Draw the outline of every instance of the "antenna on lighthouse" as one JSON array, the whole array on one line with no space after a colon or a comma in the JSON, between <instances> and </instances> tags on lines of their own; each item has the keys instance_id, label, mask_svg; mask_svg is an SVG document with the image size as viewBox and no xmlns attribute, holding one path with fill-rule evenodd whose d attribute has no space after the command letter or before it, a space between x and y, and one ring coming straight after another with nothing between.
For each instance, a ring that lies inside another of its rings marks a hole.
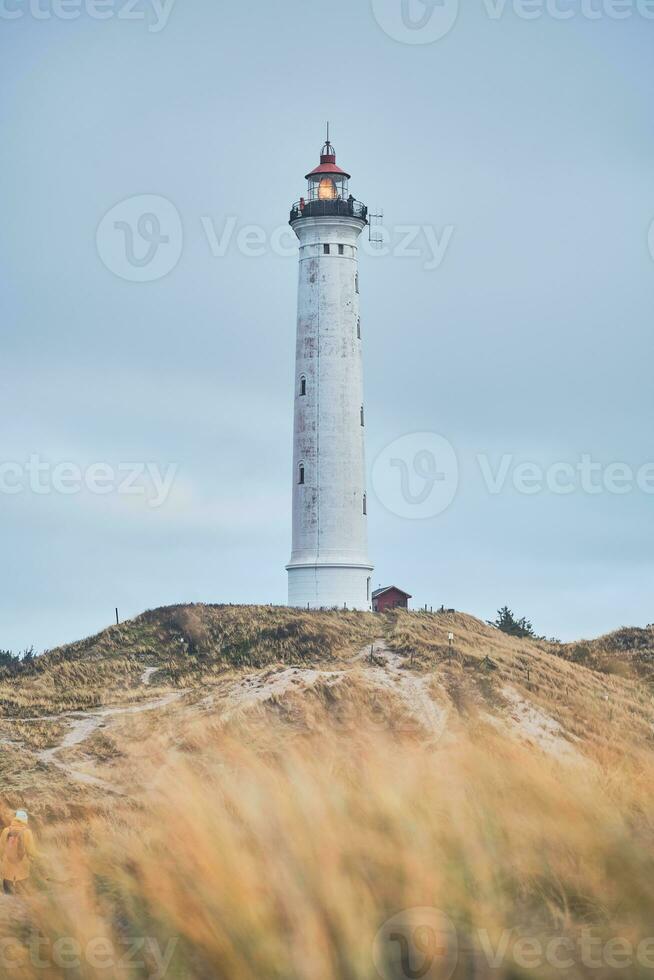
<instances>
[{"instance_id":1,"label":"antenna on lighthouse","mask_svg":"<svg viewBox=\"0 0 654 980\"><path fill-rule=\"evenodd\" d=\"M370 244L375 248L380 248L384 245L383 228L383 212L381 209L368 214L368 232Z\"/></svg>"},{"instance_id":2,"label":"antenna on lighthouse","mask_svg":"<svg viewBox=\"0 0 654 980\"><path fill-rule=\"evenodd\" d=\"M335 152L333 147L330 142L330 125L328 120L326 126L326 141L323 147L322 151L321 156L334 156Z\"/></svg>"}]
</instances>

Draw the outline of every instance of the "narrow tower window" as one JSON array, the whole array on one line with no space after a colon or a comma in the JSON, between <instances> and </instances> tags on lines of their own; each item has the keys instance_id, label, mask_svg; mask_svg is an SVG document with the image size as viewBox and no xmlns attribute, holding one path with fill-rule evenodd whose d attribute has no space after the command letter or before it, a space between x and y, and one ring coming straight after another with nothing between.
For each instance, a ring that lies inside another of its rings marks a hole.
<instances>
[{"instance_id":1,"label":"narrow tower window","mask_svg":"<svg viewBox=\"0 0 654 980\"><path fill-rule=\"evenodd\" d=\"M305 485L305 467L303 463L300 463L298 473L298 485Z\"/></svg>"},{"instance_id":2,"label":"narrow tower window","mask_svg":"<svg viewBox=\"0 0 654 980\"><path fill-rule=\"evenodd\" d=\"M361 426L364 426L365 422L364 417L364 406L362 405L360 409L360 422Z\"/></svg>"},{"instance_id":3,"label":"narrow tower window","mask_svg":"<svg viewBox=\"0 0 654 980\"><path fill-rule=\"evenodd\" d=\"M355 290L358 295L359 292L359 276L358 271L355 275Z\"/></svg>"},{"instance_id":4,"label":"narrow tower window","mask_svg":"<svg viewBox=\"0 0 654 980\"><path fill-rule=\"evenodd\" d=\"M330 245L328 244L324 244L323 247L323 251L325 255L329 255L330 253Z\"/></svg>"},{"instance_id":5,"label":"narrow tower window","mask_svg":"<svg viewBox=\"0 0 654 980\"><path fill-rule=\"evenodd\" d=\"M361 340L361 318L357 316L357 338Z\"/></svg>"},{"instance_id":6,"label":"narrow tower window","mask_svg":"<svg viewBox=\"0 0 654 980\"><path fill-rule=\"evenodd\" d=\"M338 254L342 256L343 254L344 256L344 245L340 244L338 246Z\"/></svg>"},{"instance_id":7,"label":"narrow tower window","mask_svg":"<svg viewBox=\"0 0 654 980\"><path fill-rule=\"evenodd\" d=\"M363 493L363 516L367 515L367 493Z\"/></svg>"},{"instance_id":8,"label":"narrow tower window","mask_svg":"<svg viewBox=\"0 0 654 980\"><path fill-rule=\"evenodd\" d=\"M305 396L306 394L306 378L305 376L301 376L300 381L300 388L299 392L300 396Z\"/></svg>"}]
</instances>

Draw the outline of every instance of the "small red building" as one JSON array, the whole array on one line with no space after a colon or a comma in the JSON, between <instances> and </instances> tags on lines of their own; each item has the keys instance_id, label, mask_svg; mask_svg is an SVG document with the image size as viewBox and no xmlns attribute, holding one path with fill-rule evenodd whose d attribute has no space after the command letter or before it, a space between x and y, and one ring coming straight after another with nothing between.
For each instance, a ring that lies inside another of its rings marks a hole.
<instances>
[{"instance_id":1,"label":"small red building","mask_svg":"<svg viewBox=\"0 0 654 980\"><path fill-rule=\"evenodd\" d=\"M373 591L372 596L373 611L378 612L382 612L387 609L398 608L403 608L408 609L408 601L412 596L395 586L390 586L377 589Z\"/></svg>"}]
</instances>

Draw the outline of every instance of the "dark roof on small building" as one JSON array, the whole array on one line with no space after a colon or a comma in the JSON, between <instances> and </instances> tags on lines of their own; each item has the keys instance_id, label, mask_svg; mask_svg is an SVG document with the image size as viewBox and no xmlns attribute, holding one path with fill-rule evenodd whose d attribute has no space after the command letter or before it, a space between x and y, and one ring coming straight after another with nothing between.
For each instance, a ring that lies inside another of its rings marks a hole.
<instances>
[{"instance_id":1,"label":"dark roof on small building","mask_svg":"<svg viewBox=\"0 0 654 980\"><path fill-rule=\"evenodd\" d=\"M400 593L408 598L412 598L412 595L397 587L398 586L390 585L392 586L381 587L377 589L372 592L372 598L376 598L380 595L390 590L394 590Z\"/></svg>"}]
</instances>

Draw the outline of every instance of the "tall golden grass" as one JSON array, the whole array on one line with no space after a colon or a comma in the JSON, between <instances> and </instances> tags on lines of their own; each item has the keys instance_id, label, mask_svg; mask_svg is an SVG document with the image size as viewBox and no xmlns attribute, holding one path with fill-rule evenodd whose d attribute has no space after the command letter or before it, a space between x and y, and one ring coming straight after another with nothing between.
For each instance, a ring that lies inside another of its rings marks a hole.
<instances>
[{"instance_id":1,"label":"tall golden grass","mask_svg":"<svg viewBox=\"0 0 654 980\"><path fill-rule=\"evenodd\" d=\"M651 757L640 756L636 775L631 767L562 763L486 730L471 737L464 734L428 750L418 737L380 729L378 717L367 719L359 703L357 722L335 727L330 713L311 708L313 730L309 735L263 712L225 727L213 720L197 721L185 735L184 752L167 757L154 783L148 783L148 761L141 756L133 761L135 785L147 787L135 800L114 802L110 810L51 828L43 842L42 877L15 923L5 922L5 936L23 937L10 956L24 960L10 975L20 977L123 977L117 965L102 969L84 954L102 936L115 960L128 937L148 939L144 963L131 976L156 975L157 961L150 950L175 948L166 975L175 978L277 978L287 980L368 980L376 975L373 956L385 956L392 971L393 948L375 946L375 937L385 921L403 910L428 907L442 911L456 924L461 948L456 977L615 977L612 957L616 940L631 944L632 964L618 974L629 978L650 975L634 951L654 933L653 770ZM557 938L581 951L584 929L592 934L604 960L600 966L587 966L579 951L567 973L546 963L525 970L515 942L528 936L544 950ZM42 937L40 969L31 962L30 928ZM505 949L498 968L490 970L488 950ZM67 967L61 965L61 940L69 939ZM440 976L437 957L427 976ZM151 738L151 756L156 757L156 736ZM80 967L69 966L77 951Z\"/></svg>"}]
</instances>

